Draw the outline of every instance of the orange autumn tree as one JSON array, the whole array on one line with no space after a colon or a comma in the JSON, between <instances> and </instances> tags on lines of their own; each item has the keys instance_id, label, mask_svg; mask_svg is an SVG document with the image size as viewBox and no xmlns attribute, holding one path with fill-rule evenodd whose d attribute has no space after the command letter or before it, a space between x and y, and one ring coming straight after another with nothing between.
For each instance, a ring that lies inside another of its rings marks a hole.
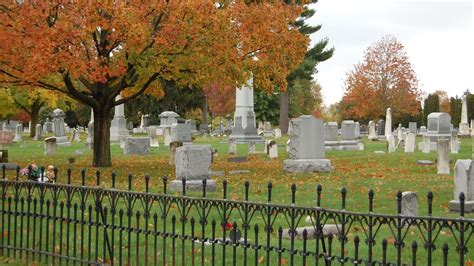
<instances>
[{"instance_id":1,"label":"orange autumn tree","mask_svg":"<svg viewBox=\"0 0 474 266\"><path fill-rule=\"evenodd\" d=\"M63 93L94 110L94 137L93 166L111 166L110 141L110 126L113 108L143 94L163 96L163 84L167 81L174 81L179 85L201 88L212 83L219 85L244 83L252 72L259 87L270 91L276 86L286 87L286 77L290 71L300 64L309 40L288 22L295 21L301 12L299 7L286 5L281 1L259 1L253 4L243 0L231 1L191 0L173 1L26 1L20 5L15 1L4 1L0 7L0 84L12 84L29 89L38 87ZM122 95L122 99L116 100L117 95Z\"/></svg>"},{"instance_id":2,"label":"orange autumn tree","mask_svg":"<svg viewBox=\"0 0 474 266\"><path fill-rule=\"evenodd\" d=\"M397 119L404 115L415 115L420 111L418 102L419 94L417 78L402 44L394 37L390 36L386 36L368 48L365 52L363 61L355 66L353 70L348 73L345 82L345 93L340 104L342 115L345 118L363 119L368 120L373 119L384 118L386 113L386 109L391 107L393 116Z\"/></svg>"},{"instance_id":3,"label":"orange autumn tree","mask_svg":"<svg viewBox=\"0 0 474 266\"><path fill-rule=\"evenodd\" d=\"M214 115L219 116L223 116L227 115L231 113L235 110L235 106L236 88L232 86L226 86L220 87L217 85L210 85L203 88L204 92L210 112Z\"/></svg>"}]
</instances>

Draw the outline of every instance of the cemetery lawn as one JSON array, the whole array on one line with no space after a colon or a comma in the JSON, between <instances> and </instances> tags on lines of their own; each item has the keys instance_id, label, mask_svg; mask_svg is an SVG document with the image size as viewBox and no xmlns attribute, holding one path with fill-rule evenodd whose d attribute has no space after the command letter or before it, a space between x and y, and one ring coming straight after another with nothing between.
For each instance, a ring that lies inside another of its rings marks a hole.
<instances>
[{"instance_id":1,"label":"cemetery lawn","mask_svg":"<svg viewBox=\"0 0 474 266\"><path fill-rule=\"evenodd\" d=\"M323 186L322 208L341 209L341 188L345 187L347 191L346 210L361 212L368 212L368 190L373 189L375 193L374 212L386 214L396 214L396 191L412 191L418 193L419 215L426 216L428 211L426 195L431 190L434 194L433 215L443 217L459 217L458 213L449 212L448 203L453 197L453 168L457 159L472 159L472 143L470 138L463 139L459 154L452 154L451 175L436 175L436 164L428 166L417 165L417 160L427 160L436 161L436 153L424 154L418 150L412 154L406 154L400 149L392 154L377 154L373 151L386 151L386 142L365 142L365 151L328 151L325 156L332 161L335 171L330 173L313 173L299 174L282 172L282 160L286 159L286 137L278 140L280 158L271 160L263 153L248 155L248 162L234 163L227 162L228 155L226 139L197 137L194 144L209 144L219 152L212 166L213 172L224 172L223 176L212 176L218 183L217 192L207 193L208 197L222 198L222 182L225 178L228 183L227 199L244 201L244 183L247 179L250 183L249 201L267 202L267 185L270 180L273 184L272 202L279 204L291 204L291 185L296 184L296 204L302 206L316 206L316 188L319 183ZM79 185L81 181L79 171L86 168L87 174L86 184L92 186L96 184L95 174L96 170L101 170L101 187L111 187L111 172L117 173L116 188L126 190L128 185L127 174L133 173L132 186L134 191L145 191L144 175L150 175L150 192L162 193L163 189L162 177L167 176L169 181L174 180L174 166L168 165L168 150L163 146L152 148L150 155L140 156L124 155L118 144L112 144L112 157L114 168L91 168L92 152L84 147L85 133L81 134L82 143L75 142L69 147L59 147L55 156L49 157L43 156L43 142L34 141L23 135L24 142L8 145L9 161L17 163L23 168L31 162L43 166L53 164L59 168L59 183L66 183L66 168L72 168L72 183ZM410 229L410 233L405 240L406 248L403 249L403 262L407 264L411 260L410 245L413 240L419 241L418 261L421 265L426 264L426 252L422 247L423 242L416 230ZM381 238L387 238L390 247L387 254L388 260L393 261L396 253L390 232L386 228L377 237L374 258L381 259ZM448 242L450 249L449 256L450 260L456 260L455 242L451 233L445 229L440 235L437 241L436 257L441 258L441 243ZM349 240L346 250L348 256L353 254L353 240L356 234L363 240L365 239L361 229L353 228L348 236ZM238 156L247 156L247 145L238 145ZM13 258L0 258L0 264L17 263ZM228 173L235 170L248 170L249 173L233 175ZM359 254L367 255L367 245L360 246ZM282 219L273 225L275 229L280 226L287 228ZM467 254L466 261L470 262L474 260L472 250ZM272 245L277 246L276 232L272 232ZM221 261L222 254L218 248L216 261ZM191 192L186 195L200 197L201 193ZM10 180L16 178L13 171L7 175ZM262 223L262 218L256 217L253 222ZM302 250L301 242L297 242L295 248ZM263 151L263 145L259 144L256 151ZM474 219L474 214L466 214L467 218ZM302 220L300 226L309 226ZM340 252L335 243L335 253ZM70 158L74 158L74 162L70 164ZM218 217L209 217L209 219L218 219ZM295 263L300 264L300 257ZM286 239L284 245L289 246ZM78 150L83 154L76 154ZM210 251L207 247L206 254Z\"/></svg>"},{"instance_id":2,"label":"cemetery lawn","mask_svg":"<svg viewBox=\"0 0 474 266\"><path fill-rule=\"evenodd\" d=\"M436 164L428 166L417 165L417 160L427 159L436 162L436 153L425 154L420 151L406 155L400 147L394 154L377 154L373 151L386 151L386 142L378 141L365 141L365 151L326 151L326 157L331 160L335 171L330 173L287 173L283 171L282 161L287 158L286 151L286 137L279 139L279 158L271 160L263 153L247 155L247 144L238 145L238 155L228 156L226 139L197 137L194 144L209 144L219 152L212 165L212 172L224 172L224 176L212 176L218 183L217 192L208 193L208 197L222 197L222 182L225 178L228 183L228 199L244 200L244 183L247 179L250 183L250 201L267 202L267 184L271 181L273 186L272 199L273 203L291 204L291 185L296 183L296 205L314 206L316 202L316 188L319 183L323 188L322 207L339 209L341 205L340 189L344 186L348 190L346 206L347 210L364 212L368 210L368 190L373 189L375 193L374 206L375 212L391 214L396 213L396 191L412 191L418 194L420 215L427 215L427 203L426 196L429 190L434 193L433 216L455 217L459 214L449 212L448 203L453 197L453 168L457 159L472 159L472 143L470 138L462 139L459 154L451 154L451 175L436 175ZM86 135L81 133L82 142L73 142L70 147L58 147L57 154L51 157L44 156L43 142L34 141L23 135L24 142L8 145L9 162L14 162L25 168L30 162L45 167L51 163L59 168L59 183L66 183L66 168L72 168L72 183L80 184L80 169L86 169L87 175L86 184L95 185L95 171L101 170L101 183L103 187L111 187L111 173L115 171L117 175L116 188L126 189L128 185L127 177L128 173L133 173L132 190L145 191L144 175L150 175L150 192L162 193L163 187L162 176L167 176L169 181L174 180L174 166L168 165L168 149L162 145L158 148L151 148L150 154L145 156L131 155L123 155L122 150L117 143L111 144L113 168L91 168L92 152L84 146ZM227 157L248 156L248 162L238 163L227 162ZM229 171L249 169L249 173L230 175ZM263 144L257 144L256 152L263 151ZM7 178L14 179L14 173L10 171ZM201 193L187 193L198 197ZM466 214L466 217L474 218L474 214ZM74 163L69 162L69 158L74 158ZM79 149L83 154L75 154Z\"/></svg>"}]
</instances>

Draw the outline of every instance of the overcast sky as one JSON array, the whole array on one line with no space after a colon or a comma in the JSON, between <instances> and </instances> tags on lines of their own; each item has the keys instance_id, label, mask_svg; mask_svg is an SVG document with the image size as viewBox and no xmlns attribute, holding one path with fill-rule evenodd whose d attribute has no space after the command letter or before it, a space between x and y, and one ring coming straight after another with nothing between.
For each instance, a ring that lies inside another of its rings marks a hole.
<instances>
[{"instance_id":1,"label":"overcast sky","mask_svg":"<svg viewBox=\"0 0 474 266\"><path fill-rule=\"evenodd\" d=\"M325 37L329 38L329 46L335 47L335 53L332 58L318 66L318 72L315 76L322 86L323 90L324 104L331 104L340 100L344 91L344 80L347 72L352 69L354 64L362 60L365 49L385 35L394 35L404 46L419 80L419 87L422 91L431 92L440 89L447 91L450 96L461 95L467 88L474 92L474 51L473 2L465 1L371 0L320 0L314 6L316 13L308 22L313 25L322 24L322 29L311 36L313 43Z\"/></svg>"}]
</instances>

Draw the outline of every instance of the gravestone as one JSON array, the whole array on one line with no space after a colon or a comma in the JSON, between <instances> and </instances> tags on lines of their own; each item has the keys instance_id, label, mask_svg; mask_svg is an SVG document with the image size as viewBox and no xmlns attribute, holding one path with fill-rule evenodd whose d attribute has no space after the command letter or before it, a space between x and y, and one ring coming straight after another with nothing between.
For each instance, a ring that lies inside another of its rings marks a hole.
<instances>
[{"instance_id":1,"label":"gravestone","mask_svg":"<svg viewBox=\"0 0 474 266\"><path fill-rule=\"evenodd\" d=\"M15 130L15 138L14 136L13 142L18 142L22 141L22 136L23 126L21 124L17 124Z\"/></svg>"},{"instance_id":2,"label":"gravestone","mask_svg":"<svg viewBox=\"0 0 474 266\"><path fill-rule=\"evenodd\" d=\"M368 139L371 140L377 140L376 127L375 123L372 119L370 122L369 120L368 129L369 127L368 134Z\"/></svg>"},{"instance_id":3,"label":"gravestone","mask_svg":"<svg viewBox=\"0 0 474 266\"><path fill-rule=\"evenodd\" d=\"M232 132L232 121L228 114L226 117L226 119L224 133L225 135L229 136Z\"/></svg>"},{"instance_id":4,"label":"gravestone","mask_svg":"<svg viewBox=\"0 0 474 266\"><path fill-rule=\"evenodd\" d=\"M341 136L342 140L355 140L356 138L356 126L354 121L352 120L343 120L341 124Z\"/></svg>"},{"instance_id":5,"label":"gravestone","mask_svg":"<svg viewBox=\"0 0 474 266\"><path fill-rule=\"evenodd\" d=\"M49 119L48 117L46 120L46 121L43 126L43 131L47 133L52 132L53 132L53 124Z\"/></svg>"},{"instance_id":6,"label":"gravestone","mask_svg":"<svg viewBox=\"0 0 474 266\"><path fill-rule=\"evenodd\" d=\"M56 137L49 137L44 140L44 155L47 156L53 156L56 154L57 144L56 140L57 141Z\"/></svg>"},{"instance_id":7,"label":"gravestone","mask_svg":"<svg viewBox=\"0 0 474 266\"><path fill-rule=\"evenodd\" d=\"M236 139L230 138L229 139L229 149L228 153L232 155L235 155L237 152L237 144L235 140Z\"/></svg>"},{"instance_id":8,"label":"gravestone","mask_svg":"<svg viewBox=\"0 0 474 266\"><path fill-rule=\"evenodd\" d=\"M149 153L150 143L150 139L147 137L127 137L125 140L125 144L123 152L126 155L145 155Z\"/></svg>"},{"instance_id":9,"label":"gravestone","mask_svg":"<svg viewBox=\"0 0 474 266\"><path fill-rule=\"evenodd\" d=\"M255 119L254 104L253 78L250 78L245 85L240 88L236 88L236 108L234 114L234 127L232 130L231 137L235 139L239 143L243 143L251 141L262 141L262 137L258 135Z\"/></svg>"},{"instance_id":10,"label":"gravestone","mask_svg":"<svg viewBox=\"0 0 474 266\"><path fill-rule=\"evenodd\" d=\"M324 128L323 119L317 119L311 115L304 115L291 120L292 130L290 135L289 154L290 159L284 160L283 163L284 170L288 172L328 172L333 170L330 160L325 159Z\"/></svg>"},{"instance_id":11,"label":"gravestone","mask_svg":"<svg viewBox=\"0 0 474 266\"><path fill-rule=\"evenodd\" d=\"M186 121L185 119L185 124L188 124L190 128L191 132L191 134L195 134L199 133L197 129L195 120L191 119L187 119Z\"/></svg>"},{"instance_id":12,"label":"gravestone","mask_svg":"<svg viewBox=\"0 0 474 266\"><path fill-rule=\"evenodd\" d=\"M171 131L170 127L164 127L163 129L164 145L164 146L168 147L172 141L171 132Z\"/></svg>"},{"instance_id":13,"label":"gravestone","mask_svg":"<svg viewBox=\"0 0 474 266\"><path fill-rule=\"evenodd\" d=\"M272 140L267 146L267 153L270 159L278 158L278 146L276 142L277 141Z\"/></svg>"},{"instance_id":14,"label":"gravestone","mask_svg":"<svg viewBox=\"0 0 474 266\"><path fill-rule=\"evenodd\" d=\"M380 119L377 123L377 135L380 136L384 136L385 134L385 121L382 119Z\"/></svg>"},{"instance_id":15,"label":"gravestone","mask_svg":"<svg viewBox=\"0 0 474 266\"><path fill-rule=\"evenodd\" d=\"M171 142L169 145L169 164L171 165L175 165L175 161L176 149L179 147L183 146L183 143L181 142L175 141L177 142Z\"/></svg>"},{"instance_id":16,"label":"gravestone","mask_svg":"<svg viewBox=\"0 0 474 266\"><path fill-rule=\"evenodd\" d=\"M387 143L388 149L388 153L392 153L396 151L396 147L395 138L393 134L391 134L387 136Z\"/></svg>"},{"instance_id":17,"label":"gravestone","mask_svg":"<svg viewBox=\"0 0 474 266\"><path fill-rule=\"evenodd\" d=\"M157 137L156 128L152 127L149 127L147 128L148 136L150 139L150 147L159 147L159 141Z\"/></svg>"},{"instance_id":18,"label":"gravestone","mask_svg":"<svg viewBox=\"0 0 474 266\"><path fill-rule=\"evenodd\" d=\"M455 186L454 191L454 199L450 201L448 207L450 211L454 211L459 212L461 208L459 197L460 193L464 193L465 198L464 209L465 212L474 212L474 169L472 160L464 159L466 160L457 160L455 165L454 174L454 182Z\"/></svg>"},{"instance_id":19,"label":"gravestone","mask_svg":"<svg viewBox=\"0 0 474 266\"><path fill-rule=\"evenodd\" d=\"M94 135L94 116L93 109L91 109L91 117L89 123L88 121L87 132L86 147L93 149Z\"/></svg>"},{"instance_id":20,"label":"gravestone","mask_svg":"<svg viewBox=\"0 0 474 266\"><path fill-rule=\"evenodd\" d=\"M392 112L391 108L387 108L386 112L385 127L385 136L388 137L391 133L392 135Z\"/></svg>"},{"instance_id":21,"label":"gravestone","mask_svg":"<svg viewBox=\"0 0 474 266\"><path fill-rule=\"evenodd\" d=\"M4 130L0 131L0 163L1 163L7 167L7 169L16 169L17 164L8 163L8 150L3 146L6 145L11 144L13 143L14 135L12 132L8 131L2 131Z\"/></svg>"},{"instance_id":22,"label":"gravestone","mask_svg":"<svg viewBox=\"0 0 474 266\"><path fill-rule=\"evenodd\" d=\"M360 127L360 123L359 122L355 122L355 138L357 139L361 137Z\"/></svg>"},{"instance_id":23,"label":"gravestone","mask_svg":"<svg viewBox=\"0 0 474 266\"><path fill-rule=\"evenodd\" d=\"M40 124L36 124L36 127L34 140L40 140L42 137L42 125Z\"/></svg>"},{"instance_id":24,"label":"gravestone","mask_svg":"<svg viewBox=\"0 0 474 266\"><path fill-rule=\"evenodd\" d=\"M275 130L274 128L274 133L275 139L277 139L281 138L282 135L281 130L280 128L276 128Z\"/></svg>"},{"instance_id":25,"label":"gravestone","mask_svg":"<svg viewBox=\"0 0 474 266\"><path fill-rule=\"evenodd\" d=\"M419 133L420 131L420 135L422 135L426 134L427 130L426 126L421 126L420 129Z\"/></svg>"},{"instance_id":26,"label":"gravestone","mask_svg":"<svg viewBox=\"0 0 474 266\"><path fill-rule=\"evenodd\" d=\"M452 132L451 125L451 117L448 113L436 112L434 113L430 113L427 118L427 130L426 135L438 137L450 137Z\"/></svg>"},{"instance_id":27,"label":"gravestone","mask_svg":"<svg viewBox=\"0 0 474 266\"><path fill-rule=\"evenodd\" d=\"M417 194L413 192L409 191L407 191L402 193L401 204L401 215L414 217L418 216L418 201ZM411 223L410 219L406 219L405 222Z\"/></svg>"},{"instance_id":28,"label":"gravestone","mask_svg":"<svg viewBox=\"0 0 474 266\"><path fill-rule=\"evenodd\" d=\"M470 132L471 136L474 136L474 119L471 119L471 123Z\"/></svg>"},{"instance_id":29,"label":"gravestone","mask_svg":"<svg viewBox=\"0 0 474 266\"><path fill-rule=\"evenodd\" d=\"M409 122L409 127L408 127L410 132L415 133L416 135L417 131L417 122Z\"/></svg>"},{"instance_id":30,"label":"gravestone","mask_svg":"<svg viewBox=\"0 0 474 266\"><path fill-rule=\"evenodd\" d=\"M178 123L171 125L170 129L171 137L171 141L177 141L185 143L190 142L192 142L191 125L189 124L181 123Z\"/></svg>"},{"instance_id":31,"label":"gravestone","mask_svg":"<svg viewBox=\"0 0 474 266\"><path fill-rule=\"evenodd\" d=\"M216 191L216 182L211 179L211 161L212 153L210 145L185 145L176 149L176 157L175 161L176 169L176 179L170 182L170 191L182 191L183 187L182 179L186 179L185 188L186 190L195 191L203 191L203 180L206 180L206 191Z\"/></svg>"},{"instance_id":32,"label":"gravestone","mask_svg":"<svg viewBox=\"0 0 474 266\"><path fill-rule=\"evenodd\" d=\"M65 113L60 109L55 109L52 114L53 121L54 127L54 131L56 139L56 144L59 146L70 146L71 144L68 140L66 135L65 132L65 127L64 123Z\"/></svg>"},{"instance_id":33,"label":"gravestone","mask_svg":"<svg viewBox=\"0 0 474 266\"><path fill-rule=\"evenodd\" d=\"M445 175L450 174L450 150L449 139L440 138L442 139L438 139L438 147L437 168L437 174L441 174Z\"/></svg>"},{"instance_id":34,"label":"gravestone","mask_svg":"<svg viewBox=\"0 0 474 266\"><path fill-rule=\"evenodd\" d=\"M162 128L169 127L174 124L178 123L178 120L180 116L176 113L172 111L166 111L159 114L160 122L160 127Z\"/></svg>"},{"instance_id":35,"label":"gravestone","mask_svg":"<svg viewBox=\"0 0 474 266\"><path fill-rule=\"evenodd\" d=\"M256 153L256 143L253 141L249 141L248 144L248 153L251 154Z\"/></svg>"},{"instance_id":36,"label":"gravestone","mask_svg":"<svg viewBox=\"0 0 474 266\"><path fill-rule=\"evenodd\" d=\"M335 141L337 140L338 128L338 123L336 122L327 122L325 126L325 140L328 141Z\"/></svg>"},{"instance_id":37,"label":"gravestone","mask_svg":"<svg viewBox=\"0 0 474 266\"><path fill-rule=\"evenodd\" d=\"M416 133L412 132L408 132L406 137L404 150L406 154L407 153L412 153L415 151L416 139Z\"/></svg>"},{"instance_id":38,"label":"gravestone","mask_svg":"<svg viewBox=\"0 0 474 266\"><path fill-rule=\"evenodd\" d=\"M110 132L110 140L113 141L120 141L124 140L128 137L130 136L127 127L127 121L125 117L124 110L124 104L120 104L115 106L115 111L113 120L111 121ZM115 100L118 101L122 99L121 95L117 95Z\"/></svg>"},{"instance_id":39,"label":"gravestone","mask_svg":"<svg viewBox=\"0 0 474 266\"><path fill-rule=\"evenodd\" d=\"M459 153L460 143L458 135L458 132L454 130L451 137L450 144L451 153L453 154L457 154Z\"/></svg>"},{"instance_id":40,"label":"gravestone","mask_svg":"<svg viewBox=\"0 0 474 266\"><path fill-rule=\"evenodd\" d=\"M470 135L469 129L468 118L467 98L467 95L463 95L462 97L462 101L461 120L459 126L459 135L462 136L466 136Z\"/></svg>"}]
</instances>

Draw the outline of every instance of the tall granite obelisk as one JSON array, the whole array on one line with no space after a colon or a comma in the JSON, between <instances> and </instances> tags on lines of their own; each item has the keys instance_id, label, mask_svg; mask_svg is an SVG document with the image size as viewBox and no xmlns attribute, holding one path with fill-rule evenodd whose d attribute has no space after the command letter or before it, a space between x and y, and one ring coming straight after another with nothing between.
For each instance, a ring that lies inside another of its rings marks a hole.
<instances>
[{"instance_id":1,"label":"tall granite obelisk","mask_svg":"<svg viewBox=\"0 0 474 266\"><path fill-rule=\"evenodd\" d=\"M262 141L262 137L258 135L256 126L256 122L254 109L253 82L253 78L250 78L245 85L240 88L236 88L236 108L234 114L234 124L230 138L234 139L238 143L254 141Z\"/></svg>"},{"instance_id":2,"label":"tall granite obelisk","mask_svg":"<svg viewBox=\"0 0 474 266\"><path fill-rule=\"evenodd\" d=\"M110 140L113 141L121 141L126 139L129 135L128 129L126 127L127 122L124 113L124 105L123 104L115 106L115 111L114 118L111 122L110 133ZM122 99L120 95L116 96L116 101Z\"/></svg>"}]
</instances>

